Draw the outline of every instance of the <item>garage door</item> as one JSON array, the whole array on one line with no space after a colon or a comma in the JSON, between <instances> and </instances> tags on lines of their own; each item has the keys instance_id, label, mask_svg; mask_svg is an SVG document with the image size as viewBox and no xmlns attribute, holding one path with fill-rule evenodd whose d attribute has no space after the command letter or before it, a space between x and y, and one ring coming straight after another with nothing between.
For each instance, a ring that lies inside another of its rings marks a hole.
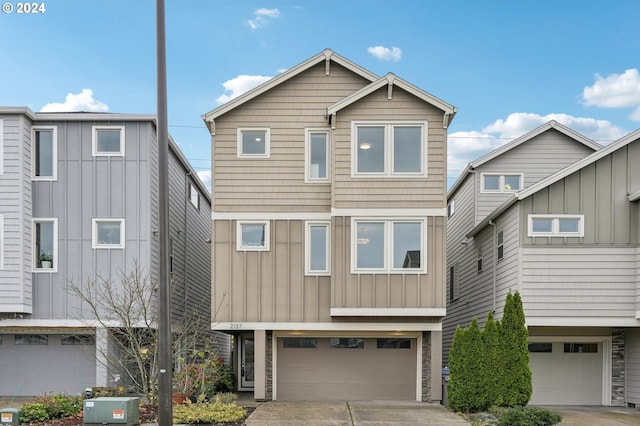
<instances>
[{"instance_id":1,"label":"garage door","mask_svg":"<svg viewBox=\"0 0 640 426\"><path fill-rule=\"evenodd\" d=\"M15 335L1 334L0 339L0 394L6 395L38 396L47 393L60 393L75 394L82 393L86 387L92 387L95 383L95 356L91 359L90 352L95 353L95 345L93 336L79 335L58 335L24 334Z\"/></svg>"},{"instance_id":2,"label":"garage door","mask_svg":"<svg viewBox=\"0 0 640 426\"><path fill-rule=\"evenodd\" d=\"M277 338L276 400L416 400L416 383L417 343L416 339L336 338L294 338Z\"/></svg>"},{"instance_id":3,"label":"garage door","mask_svg":"<svg viewBox=\"0 0 640 426\"><path fill-rule=\"evenodd\" d=\"M533 392L530 404L541 405L602 405L603 373L603 364L602 343L533 343L529 344L530 352L530 363L532 372Z\"/></svg>"}]
</instances>

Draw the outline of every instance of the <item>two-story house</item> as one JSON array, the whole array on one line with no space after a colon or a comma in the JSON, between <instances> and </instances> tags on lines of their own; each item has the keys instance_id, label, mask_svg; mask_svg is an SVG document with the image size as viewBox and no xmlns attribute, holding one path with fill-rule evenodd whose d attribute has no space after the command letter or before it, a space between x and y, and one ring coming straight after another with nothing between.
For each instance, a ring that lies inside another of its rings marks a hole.
<instances>
[{"instance_id":1,"label":"two-story house","mask_svg":"<svg viewBox=\"0 0 640 426\"><path fill-rule=\"evenodd\" d=\"M445 314L446 133L457 109L391 73L381 78L330 50L326 50L202 116L212 135L213 253L213 328L235 335L239 389L253 391L256 399L296 400L375 399L438 401L441 397L442 318Z\"/></svg>"},{"instance_id":2,"label":"two-story house","mask_svg":"<svg viewBox=\"0 0 640 426\"><path fill-rule=\"evenodd\" d=\"M491 309L501 318L506 293L518 290L522 297L529 334L529 346L533 385L532 404L571 405L624 405L640 403L640 266L638 201L640 192L640 172L636 166L640 153L640 132L633 133L603 148L597 146L556 123L550 123L473 163L450 190L448 200L453 207L448 222L448 316L445 322L445 355L456 325L466 326L474 315L482 322ZM491 196L496 196L496 202L486 205Z\"/></svg>"},{"instance_id":3,"label":"two-story house","mask_svg":"<svg viewBox=\"0 0 640 426\"><path fill-rule=\"evenodd\" d=\"M154 115L90 113L35 113L27 108L1 107L0 115L0 395L41 395L47 392L79 393L92 386L126 385L125 376L119 382L101 348L109 348L112 343L104 329L97 327L90 309L71 289L71 283L80 288L90 280L112 280L117 291L121 276L131 274L135 260L143 276L158 280L158 145ZM171 294L174 319L189 310L200 310L203 316L210 317L210 195L174 142L170 140L169 159L169 186L172 287Z\"/></svg>"}]
</instances>

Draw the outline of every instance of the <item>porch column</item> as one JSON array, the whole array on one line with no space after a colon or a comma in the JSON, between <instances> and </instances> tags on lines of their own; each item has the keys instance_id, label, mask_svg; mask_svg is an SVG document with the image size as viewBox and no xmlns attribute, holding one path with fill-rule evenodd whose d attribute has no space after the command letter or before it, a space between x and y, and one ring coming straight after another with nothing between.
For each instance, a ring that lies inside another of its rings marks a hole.
<instances>
[{"instance_id":1,"label":"porch column","mask_svg":"<svg viewBox=\"0 0 640 426\"><path fill-rule=\"evenodd\" d=\"M254 400L266 400L266 330L254 330Z\"/></svg>"}]
</instances>

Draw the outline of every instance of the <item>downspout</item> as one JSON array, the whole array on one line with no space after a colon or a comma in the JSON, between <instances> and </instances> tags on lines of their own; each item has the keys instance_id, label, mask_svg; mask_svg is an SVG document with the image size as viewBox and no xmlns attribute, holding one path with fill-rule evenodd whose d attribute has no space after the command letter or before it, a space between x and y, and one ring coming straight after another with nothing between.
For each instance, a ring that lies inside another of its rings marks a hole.
<instances>
[{"instance_id":1,"label":"downspout","mask_svg":"<svg viewBox=\"0 0 640 426\"><path fill-rule=\"evenodd\" d=\"M495 223L491 220L487 223L493 227L493 275L492 279L493 283L493 290L492 299L493 297L492 306L492 310L495 315L496 308L496 297L497 275L496 271L497 265L497 228Z\"/></svg>"}]
</instances>

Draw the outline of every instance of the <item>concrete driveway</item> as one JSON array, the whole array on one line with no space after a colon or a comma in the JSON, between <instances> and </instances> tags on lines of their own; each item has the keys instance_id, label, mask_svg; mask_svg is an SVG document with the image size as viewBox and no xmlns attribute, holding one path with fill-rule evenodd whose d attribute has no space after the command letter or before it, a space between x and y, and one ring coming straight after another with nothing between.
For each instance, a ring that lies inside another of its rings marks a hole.
<instances>
[{"instance_id":1,"label":"concrete driveway","mask_svg":"<svg viewBox=\"0 0 640 426\"><path fill-rule=\"evenodd\" d=\"M540 408L545 408L561 415L563 419L560 426L584 426L588 425L601 426L611 426L640 425L640 410L636 408L594 406L548 406Z\"/></svg>"},{"instance_id":2,"label":"concrete driveway","mask_svg":"<svg viewBox=\"0 0 640 426\"><path fill-rule=\"evenodd\" d=\"M380 425L467 425L470 424L457 415L438 404L433 404L414 402L353 401L337 402L297 402L269 401L259 405L246 422L247 426L292 425L344 426L365 425L369 426Z\"/></svg>"}]
</instances>

